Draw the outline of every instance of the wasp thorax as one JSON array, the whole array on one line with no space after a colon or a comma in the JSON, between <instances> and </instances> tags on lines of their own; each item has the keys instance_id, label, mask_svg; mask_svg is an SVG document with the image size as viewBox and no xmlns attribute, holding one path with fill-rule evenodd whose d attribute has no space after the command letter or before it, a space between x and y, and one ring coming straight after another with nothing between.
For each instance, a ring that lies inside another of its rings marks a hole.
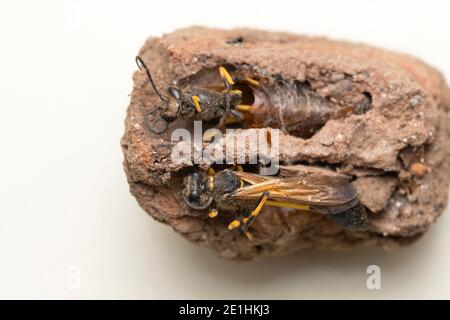
<instances>
[{"instance_id":1,"label":"wasp thorax","mask_svg":"<svg viewBox=\"0 0 450 320\"><path fill-rule=\"evenodd\" d=\"M205 174L201 172L195 172L190 175L184 178L183 181L184 188L182 194L184 200L186 204L192 208L197 210L206 209L210 205L212 201L212 197L208 189L207 182L207 178Z\"/></svg>"},{"instance_id":2,"label":"wasp thorax","mask_svg":"<svg viewBox=\"0 0 450 320\"><path fill-rule=\"evenodd\" d=\"M164 107L164 110L162 114L161 113L161 118L169 122L173 121L178 117L179 103L178 101L174 99L171 99L165 103L163 107Z\"/></svg>"},{"instance_id":3,"label":"wasp thorax","mask_svg":"<svg viewBox=\"0 0 450 320\"><path fill-rule=\"evenodd\" d=\"M224 194L231 193L238 189L240 186L240 182L241 184L239 177L230 170L224 170L217 173L214 179L214 191L215 193Z\"/></svg>"}]
</instances>

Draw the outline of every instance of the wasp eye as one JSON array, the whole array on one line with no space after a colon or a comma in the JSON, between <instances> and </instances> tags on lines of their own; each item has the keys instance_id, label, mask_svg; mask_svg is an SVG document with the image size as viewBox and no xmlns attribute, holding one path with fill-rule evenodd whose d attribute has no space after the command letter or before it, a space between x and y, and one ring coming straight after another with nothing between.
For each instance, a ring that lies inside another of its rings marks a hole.
<instances>
[{"instance_id":1,"label":"wasp eye","mask_svg":"<svg viewBox=\"0 0 450 320\"><path fill-rule=\"evenodd\" d=\"M197 190L193 190L190 195L189 198L191 200L195 201L199 199L200 194Z\"/></svg>"},{"instance_id":2,"label":"wasp eye","mask_svg":"<svg viewBox=\"0 0 450 320\"><path fill-rule=\"evenodd\" d=\"M180 100L181 98L181 92L179 88L173 86L169 86L167 89L168 93L174 98L177 100Z\"/></svg>"},{"instance_id":3,"label":"wasp eye","mask_svg":"<svg viewBox=\"0 0 450 320\"><path fill-rule=\"evenodd\" d=\"M229 171L226 171L223 177L222 186L223 191L226 192L231 192L235 190L236 189L237 181L236 176Z\"/></svg>"}]
</instances>

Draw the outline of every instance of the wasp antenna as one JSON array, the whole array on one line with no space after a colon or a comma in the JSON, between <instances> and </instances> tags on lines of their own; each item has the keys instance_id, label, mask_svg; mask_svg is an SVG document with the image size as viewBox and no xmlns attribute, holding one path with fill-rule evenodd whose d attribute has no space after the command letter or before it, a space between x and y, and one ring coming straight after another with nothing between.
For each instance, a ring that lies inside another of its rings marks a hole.
<instances>
[{"instance_id":1,"label":"wasp antenna","mask_svg":"<svg viewBox=\"0 0 450 320\"><path fill-rule=\"evenodd\" d=\"M153 80L150 72L147 66L139 56L136 56L136 63L140 70L141 70L145 71L152 86L154 90L160 98L163 101L167 102L167 99L163 97L159 91L158 90Z\"/></svg>"}]
</instances>

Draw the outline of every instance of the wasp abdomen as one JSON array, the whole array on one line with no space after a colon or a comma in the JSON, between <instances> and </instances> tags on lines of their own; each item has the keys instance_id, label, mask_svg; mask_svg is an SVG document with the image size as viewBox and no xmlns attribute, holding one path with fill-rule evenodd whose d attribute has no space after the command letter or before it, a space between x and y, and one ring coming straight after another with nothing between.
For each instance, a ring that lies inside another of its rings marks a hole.
<instances>
[{"instance_id":1,"label":"wasp abdomen","mask_svg":"<svg viewBox=\"0 0 450 320\"><path fill-rule=\"evenodd\" d=\"M350 114L359 114L365 112L367 101L363 101L365 104L350 106L341 106L335 103L332 103L324 97L316 93L307 83L303 83L296 81L283 81L274 83L265 87L263 86L254 91L254 101L252 112L248 115L248 119L252 127L268 127L279 128L285 133L304 138L308 138L314 135L328 120L345 117Z\"/></svg>"},{"instance_id":2,"label":"wasp abdomen","mask_svg":"<svg viewBox=\"0 0 450 320\"><path fill-rule=\"evenodd\" d=\"M368 224L368 216L366 211L363 205L358 201L356 205L349 209L340 213L327 215L331 220L340 225L346 228L353 229L363 229L367 228Z\"/></svg>"}]
</instances>

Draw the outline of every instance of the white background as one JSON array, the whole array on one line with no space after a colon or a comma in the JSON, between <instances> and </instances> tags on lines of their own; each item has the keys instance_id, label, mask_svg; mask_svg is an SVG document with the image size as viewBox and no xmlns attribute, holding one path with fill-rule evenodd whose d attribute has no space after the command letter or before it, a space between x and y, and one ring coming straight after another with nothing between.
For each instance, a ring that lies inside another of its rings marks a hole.
<instances>
[{"instance_id":1,"label":"white background","mask_svg":"<svg viewBox=\"0 0 450 320\"><path fill-rule=\"evenodd\" d=\"M184 26L201 25L227 28L245 26L326 36L364 42L414 54L437 67L450 79L450 7L448 1L231 1L124 1L120 4L109 1L2 1L0 5L0 165L0 298L324 298L450 298L450 216L446 213L420 241L399 251L387 253L375 249L346 253L306 252L283 258L247 263L237 263L217 258L214 252L188 243L169 228L154 221L141 210L129 192L122 166L122 155L119 142L124 127L123 123L132 85L131 74L136 69L133 58L148 36L158 36ZM381 266L381 290L367 290L366 285L366 267L372 264Z\"/></svg>"}]
</instances>

